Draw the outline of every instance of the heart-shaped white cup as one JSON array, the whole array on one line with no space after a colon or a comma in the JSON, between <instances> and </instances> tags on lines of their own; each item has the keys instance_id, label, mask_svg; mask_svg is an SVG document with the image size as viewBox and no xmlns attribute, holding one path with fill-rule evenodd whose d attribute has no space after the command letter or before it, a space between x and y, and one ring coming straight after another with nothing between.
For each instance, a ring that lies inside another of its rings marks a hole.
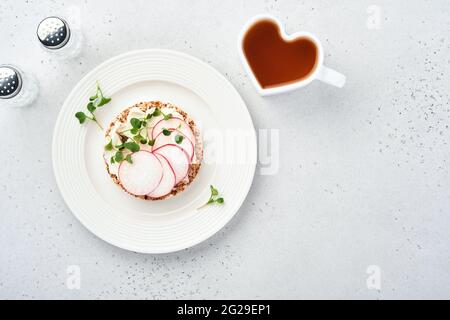
<instances>
[{"instance_id":1,"label":"heart-shaped white cup","mask_svg":"<svg viewBox=\"0 0 450 320\"><path fill-rule=\"evenodd\" d=\"M316 79L335 86L341 88L345 85L346 78L344 75L323 65L324 55L322 46L319 40L312 33L301 31L290 35L286 34L279 20L271 15L261 14L250 19L243 27L239 37L238 46L239 55L246 71L255 87L260 95L265 96L283 93L304 87ZM267 88L263 88L257 79L246 58L243 45L244 38L248 30L254 25L263 20L269 20L274 22L279 28L281 38L287 42L302 38L307 38L315 44L317 49L317 64L314 70L306 78L287 84Z\"/></svg>"}]
</instances>

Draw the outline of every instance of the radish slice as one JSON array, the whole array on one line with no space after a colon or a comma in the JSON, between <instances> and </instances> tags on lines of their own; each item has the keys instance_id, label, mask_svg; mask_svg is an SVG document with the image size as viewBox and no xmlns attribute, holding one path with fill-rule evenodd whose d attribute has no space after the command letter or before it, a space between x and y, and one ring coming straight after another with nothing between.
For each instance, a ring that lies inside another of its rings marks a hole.
<instances>
[{"instance_id":1,"label":"radish slice","mask_svg":"<svg viewBox=\"0 0 450 320\"><path fill-rule=\"evenodd\" d=\"M141 151L145 151L152 152L152 146L151 146L147 144L140 144L140 149Z\"/></svg>"},{"instance_id":2,"label":"radish slice","mask_svg":"<svg viewBox=\"0 0 450 320\"><path fill-rule=\"evenodd\" d=\"M158 136L158 134L162 132L164 128L169 129L167 130L174 129L178 130L182 133L192 142L195 142L195 137L190 127L186 122L181 119L176 117L172 117L171 119L167 120L163 119L156 123L156 124L153 128L150 136L154 139Z\"/></svg>"},{"instance_id":3,"label":"radish slice","mask_svg":"<svg viewBox=\"0 0 450 320\"><path fill-rule=\"evenodd\" d=\"M189 168L189 157L187 153L181 148L177 145L173 144L168 144L152 151L156 154L159 154L165 157L168 161L175 173L176 179L175 185L181 181L187 176Z\"/></svg>"},{"instance_id":4,"label":"radish slice","mask_svg":"<svg viewBox=\"0 0 450 320\"><path fill-rule=\"evenodd\" d=\"M168 160L163 156L159 154L155 154L155 155L160 161L162 165L163 169L163 177L160 183L157 188L147 195L154 198L162 197L170 193L175 185L176 183L176 178L175 173L170 164Z\"/></svg>"},{"instance_id":5,"label":"radish slice","mask_svg":"<svg viewBox=\"0 0 450 320\"><path fill-rule=\"evenodd\" d=\"M169 130L173 132L169 136L165 136L162 131L161 133L160 133L156 136L154 145L152 150L155 150L162 146L169 144L172 144L177 145L181 148L188 154L190 162L192 162L194 154L194 146L191 140L190 141L183 133L178 130ZM179 135L183 137L183 139L180 144L176 143L176 136Z\"/></svg>"},{"instance_id":6,"label":"radish slice","mask_svg":"<svg viewBox=\"0 0 450 320\"><path fill-rule=\"evenodd\" d=\"M148 128L152 128L159 122L163 119L163 116L161 115L157 116L152 117L148 122L147 120L147 126ZM151 135L148 136L151 137Z\"/></svg>"},{"instance_id":7,"label":"radish slice","mask_svg":"<svg viewBox=\"0 0 450 320\"><path fill-rule=\"evenodd\" d=\"M123 160L120 165L118 173L121 184L131 194L139 196L149 194L158 187L162 179L163 173L163 168L159 159L153 154L147 151L139 151L132 154L131 157L133 163Z\"/></svg>"}]
</instances>

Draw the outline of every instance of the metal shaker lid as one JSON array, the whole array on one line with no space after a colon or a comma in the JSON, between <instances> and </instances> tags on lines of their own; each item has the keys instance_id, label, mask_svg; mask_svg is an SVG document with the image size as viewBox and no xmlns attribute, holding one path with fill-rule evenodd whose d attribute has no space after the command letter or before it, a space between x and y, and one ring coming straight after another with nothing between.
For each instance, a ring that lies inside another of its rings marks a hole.
<instances>
[{"instance_id":1,"label":"metal shaker lid","mask_svg":"<svg viewBox=\"0 0 450 320\"><path fill-rule=\"evenodd\" d=\"M20 91L22 86L22 79L20 74L18 70L11 66L7 65L0 65L0 99L8 99L12 98L17 95Z\"/></svg>"},{"instance_id":2,"label":"metal shaker lid","mask_svg":"<svg viewBox=\"0 0 450 320\"><path fill-rule=\"evenodd\" d=\"M69 40L70 36L70 30L68 25L66 21L58 17L47 17L39 23L37 30L37 35L39 40L45 48L52 49L59 49L65 46Z\"/></svg>"}]
</instances>

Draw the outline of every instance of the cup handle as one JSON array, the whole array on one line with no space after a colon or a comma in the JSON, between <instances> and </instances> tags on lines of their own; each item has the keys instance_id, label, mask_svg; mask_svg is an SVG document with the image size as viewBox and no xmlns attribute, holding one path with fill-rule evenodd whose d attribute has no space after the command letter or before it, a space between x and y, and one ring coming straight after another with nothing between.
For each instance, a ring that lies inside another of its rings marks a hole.
<instances>
[{"instance_id":1,"label":"cup handle","mask_svg":"<svg viewBox=\"0 0 450 320\"><path fill-rule=\"evenodd\" d=\"M317 78L323 82L341 88L343 87L346 81L346 76L336 71L325 66L322 66Z\"/></svg>"}]
</instances>

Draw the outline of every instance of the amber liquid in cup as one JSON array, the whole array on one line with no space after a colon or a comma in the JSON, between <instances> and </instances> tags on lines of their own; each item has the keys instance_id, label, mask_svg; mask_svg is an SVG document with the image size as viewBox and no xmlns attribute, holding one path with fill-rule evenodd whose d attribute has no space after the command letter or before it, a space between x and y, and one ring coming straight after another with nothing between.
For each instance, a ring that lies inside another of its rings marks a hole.
<instances>
[{"instance_id":1,"label":"amber liquid in cup","mask_svg":"<svg viewBox=\"0 0 450 320\"><path fill-rule=\"evenodd\" d=\"M261 20L250 27L244 36L243 45L243 50L249 65L262 88L269 88L281 86L306 79L313 73L317 66L318 58L318 50L316 45L312 40L307 37L302 37L291 41L287 41L282 38L280 29L272 20Z\"/></svg>"}]
</instances>

